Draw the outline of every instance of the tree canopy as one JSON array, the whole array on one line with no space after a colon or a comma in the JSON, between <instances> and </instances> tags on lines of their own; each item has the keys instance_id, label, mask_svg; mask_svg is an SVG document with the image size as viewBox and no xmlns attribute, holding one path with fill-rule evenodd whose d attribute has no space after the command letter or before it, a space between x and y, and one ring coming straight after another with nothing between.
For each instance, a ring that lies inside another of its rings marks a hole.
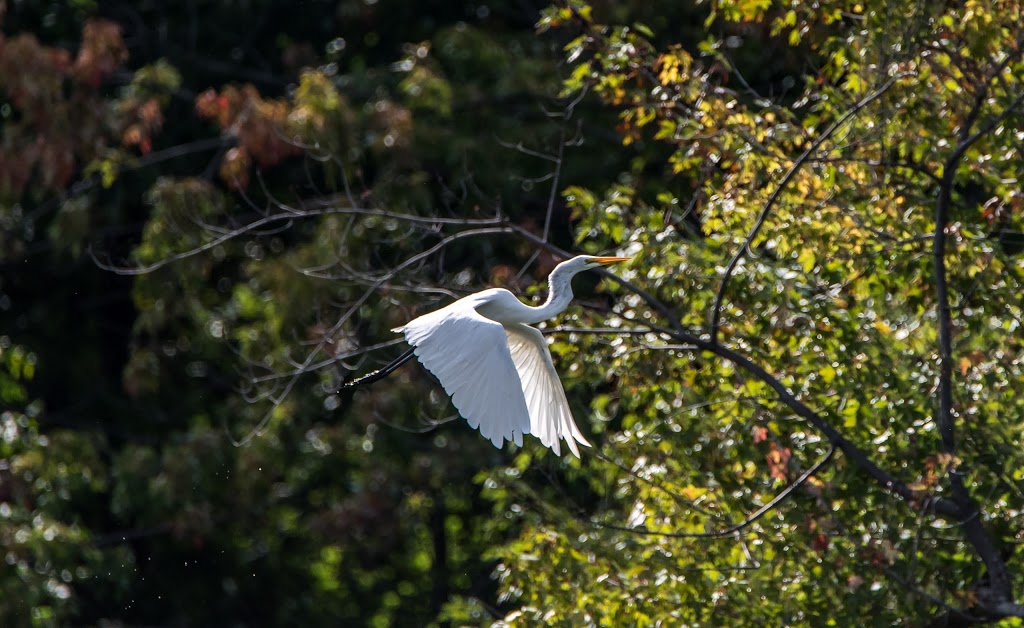
<instances>
[{"instance_id":1,"label":"tree canopy","mask_svg":"<svg viewBox=\"0 0 1024 628\"><path fill-rule=\"evenodd\" d=\"M941 3L737 0L693 2L420 3L397 0L213 1L176 4L52 0L0 3L0 541L0 623L7 625L679 625L1024 625L1024 330L1024 17L1018 1L988 0ZM592 444L579 459L555 456L534 440L499 450L466 425L427 371L411 363L371 386L340 387L406 350L392 328L475 290L500 285L535 301L553 265L575 252L632 255L624 268L576 280L578 299L562 317L543 326L578 424Z\"/></svg>"}]
</instances>

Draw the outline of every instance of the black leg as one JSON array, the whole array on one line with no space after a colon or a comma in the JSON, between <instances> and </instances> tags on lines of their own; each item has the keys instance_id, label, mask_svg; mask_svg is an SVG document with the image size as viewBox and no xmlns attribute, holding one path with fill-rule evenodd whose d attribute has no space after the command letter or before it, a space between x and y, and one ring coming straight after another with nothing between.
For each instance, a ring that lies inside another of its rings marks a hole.
<instances>
[{"instance_id":1,"label":"black leg","mask_svg":"<svg viewBox=\"0 0 1024 628\"><path fill-rule=\"evenodd\" d=\"M411 348L387 365L379 369L369 373L350 382L344 383L339 390L350 388L360 385L367 385L382 379L387 376L414 356L414 348Z\"/></svg>"}]
</instances>

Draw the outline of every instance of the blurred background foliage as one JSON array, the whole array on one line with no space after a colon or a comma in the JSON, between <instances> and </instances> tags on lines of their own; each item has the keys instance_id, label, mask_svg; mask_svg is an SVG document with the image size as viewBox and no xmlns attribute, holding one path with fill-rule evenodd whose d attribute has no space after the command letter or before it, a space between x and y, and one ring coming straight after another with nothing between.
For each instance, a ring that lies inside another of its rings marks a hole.
<instances>
[{"instance_id":1,"label":"blurred background foliage","mask_svg":"<svg viewBox=\"0 0 1024 628\"><path fill-rule=\"evenodd\" d=\"M180 3L0 0L0 581L2 625L726 625L969 624L1024 613L990 586L990 568L1001 565L1018 597L1024 584L1019 556L1024 488L1023 200L1020 189L1024 27L1019 3L1003 0L952 3L711 1L701 2L408 2L397 0L198 0ZM481 286L504 286L534 299L561 250L634 254L619 282L579 277L579 303L550 325L553 352L581 429L596 445L580 459L559 459L533 442L499 451L467 427L423 369L410 364L373 387L336 392L341 381L381 365L403 350L389 329ZM841 433L845 443L907 487L903 498L876 482L752 371L656 329L681 330L741 353ZM933 244L938 215L952 312L955 450L942 444L938 416L940 309ZM998 555L986 557L960 518L932 506L945 498L976 520ZM826 463L761 518L731 530L826 457ZM951 478L963 478L972 501L962 503Z\"/></svg>"}]
</instances>

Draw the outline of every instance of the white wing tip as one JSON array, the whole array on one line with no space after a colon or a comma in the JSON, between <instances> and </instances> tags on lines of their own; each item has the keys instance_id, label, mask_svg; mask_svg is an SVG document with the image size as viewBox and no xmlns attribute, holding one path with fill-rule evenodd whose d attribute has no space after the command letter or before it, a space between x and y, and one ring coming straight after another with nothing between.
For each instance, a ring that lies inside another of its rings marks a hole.
<instances>
[{"instance_id":1,"label":"white wing tip","mask_svg":"<svg viewBox=\"0 0 1024 628\"><path fill-rule=\"evenodd\" d=\"M592 444L587 441L582 435L577 433L570 436L566 435L555 438L551 443L541 443L546 447L550 449L556 456L561 456L561 443L564 438L570 452L577 458L581 460L581 456L577 443L585 447L592 447ZM507 434L495 433L489 436L485 436L496 448L502 449L506 442L513 443L519 447L523 446L523 434L527 434L530 432L523 432L519 430L513 430L511 434ZM473 429L479 429L479 424L474 426L471 421L467 421Z\"/></svg>"},{"instance_id":2,"label":"white wing tip","mask_svg":"<svg viewBox=\"0 0 1024 628\"><path fill-rule=\"evenodd\" d=\"M561 435L557 436L549 443L541 442L557 456L561 456L561 441L564 439L571 453L577 458L581 458L577 443L585 447L593 447L580 433L574 433L571 435Z\"/></svg>"},{"instance_id":3,"label":"white wing tip","mask_svg":"<svg viewBox=\"0 0 1024 628\"><path fill-rule=\"evenodd\" d=\"M489 437L484 436L498 449L502 449L507 441L509 443L513 443L519 447L522 447L523 443L523 435L524 433L518 430L513 430L511 434L506 434L496 433ZM480 427L471 425L474 429L478 429Z\"/></svg>"},{"instance_id":4,"label":"white wing tip","mask_svg":"<svg viewBox=\"0 0 1024 628\"><path fill-rule=\"evenodd\" d=\"M579 439L565 438L566 441L571 452L576 458L580 459L581 457L576 442L577 441L584 446L588 447L591 445L584 439Z\"/></svg>"}]
</instances>

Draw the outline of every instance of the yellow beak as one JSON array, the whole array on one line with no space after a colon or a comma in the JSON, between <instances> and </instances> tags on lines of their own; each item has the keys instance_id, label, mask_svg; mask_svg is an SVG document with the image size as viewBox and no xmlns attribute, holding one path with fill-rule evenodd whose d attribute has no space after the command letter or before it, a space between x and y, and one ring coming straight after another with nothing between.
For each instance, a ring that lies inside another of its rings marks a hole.
<instances>
[{"instance_id":1,"label":"yellow beak","mask_svg":"<svg viewBox=\"0 0 1024 628\"><path fill-rule=\"evenodd\" d=\"M603 265L607 265L622 262L630 261L633 258L629 257L619 257L607 256L605 257L596 257L592 260L595 262Z\"/></svg>"}]
</instances>

